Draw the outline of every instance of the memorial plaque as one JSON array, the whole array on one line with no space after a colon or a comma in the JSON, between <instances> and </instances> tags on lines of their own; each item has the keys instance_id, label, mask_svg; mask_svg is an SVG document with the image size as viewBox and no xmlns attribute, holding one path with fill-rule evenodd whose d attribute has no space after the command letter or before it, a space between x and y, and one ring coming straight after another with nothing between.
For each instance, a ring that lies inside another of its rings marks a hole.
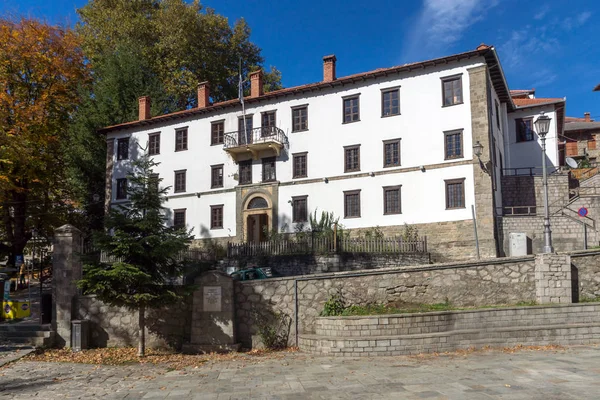
<instances>
[{"instance_id":1,"label":"memorial plaque","mask_svg":"<svg viewBox=\"0 0 600 400\"><path fill-rule=\"evenodd\" d=\"M208 312L221 312L222 310L221 306L222 300L221 286L205 286L203 293L203 311Z\"/></svg>"}]
</instances>

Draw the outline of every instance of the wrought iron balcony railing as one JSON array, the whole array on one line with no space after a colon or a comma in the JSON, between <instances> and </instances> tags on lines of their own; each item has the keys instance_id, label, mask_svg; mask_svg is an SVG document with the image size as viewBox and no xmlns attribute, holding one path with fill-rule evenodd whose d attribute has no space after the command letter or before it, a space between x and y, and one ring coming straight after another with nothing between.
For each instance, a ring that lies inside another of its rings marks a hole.
<instances>
[{"instance_id":1,"label":"wrought iron balcony railing","mask_svg":"<svg viewBox=\"0 0 600 400\"><path fill-rule=\"evenodd\" d=\"M238 147L244 147L252 145L269 144L274 143L284 147L288 147L288 139L284 132L280 128L274 127L258 127L260 128L247 129L246 132L240 131L232 132L224 134L224 149L230 149Z\"/></svg>"}]
</instances>

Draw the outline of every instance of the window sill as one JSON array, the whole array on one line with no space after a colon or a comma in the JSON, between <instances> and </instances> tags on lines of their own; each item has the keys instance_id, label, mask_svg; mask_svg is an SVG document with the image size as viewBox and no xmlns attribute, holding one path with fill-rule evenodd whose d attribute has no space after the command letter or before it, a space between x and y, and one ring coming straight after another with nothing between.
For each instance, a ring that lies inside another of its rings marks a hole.
<instances>
[{"instance_id":1,"label":"window sill","mask_svg":"<svg viewBox=\"0 0 600 400\"><path fill-rule=\"evenodd\" d=\"M462 206L458 207L450 207L452 208L447 207L446 210L455 210L466 209L466 206Z\"/></svg>"},{"instance_id":2,"label":"window sill","mask_svg":"<svg viewBox=\"0 0 600 400\"><path fill-rule=\"evenodd\" d=\"M384 165L383 168L390 168L397 167L401 167L401 164L399 163L400 164L396 164Z\"/></svg>"},{"instance_id":3,"label":"window sill","mask_svg":"<svg viewBox=\"0 0 600 400\"><path fill-rule=\"evenodd\" d=\"M292 179L304 179L309 177L306 175L302 176L293 176Z\"/></svg>"},{"instance_id":4,"label":"window sill","mask_svg":"<svg viewBox=\"0 0 600 400\"><path fill-rule=\"evenodd\" d=\"M292 133L300 133L309 131L308 127L307 129L297 130L292 130Z\"/></svg>"},{"instance_id":5,"label":"window sill","mask_svg":"<svg viewBox=\"0 0 600 400\"><path fill-rule=\"evenodd\" d=\"M210 190L211 189L221 189L225 187L222 185L218 186L211 186Z\"/></svg>"},{"instance_id":6,"label":"window sill","mask_svg":"<svg viewBox=\"0 0 600 400\"><path fill-rule=\"evenodd\" d=\"M396 116L400 116L402 114L400 113L396 114L382 115L381 114L381 118L388 118Z\"/></svg>"},{"instance_id":7,"label":"window sill","mask_svg":"<svg viewBox=\"0 0 600 400\"><path fill-rule=\"evenodd\" d=\"M442 108L446 108L450 107L464 104L464 102L458 102L460 103L456 103L447 105L442 105Z\"/></svg>"},{"instance_id":8,"label":"window sill","mask_svg":"<svg viewBox=\"0 0 600 400\"><path fill-rule=\"evenodd\" d=\"M293 220L292 223L308 223L308 221L306 220Z\"/></svg>"},{"instance_id":9,"label":"window sill","mask_svg":"<svg viewBox=\"0 0 600 400\"><path fill-rule=\"evenodd\" d=\"M225 144L223 142L219 143L218 142L216 143L211 143L210 146L216 146Z\"/></svg>"},{"instance_id":10,"label":"window sill","mask_svg":"<svg viewBox=\"0 0 600 400\"><path fill-rule=\"evenodd\" d=\"M344 219L354 219L361 218L360 214L359 216L345 216Z\"/></svg>"},{"instance_id":11,"label":"window sill","mask_svg":"<svg viewBox=\"0 0 600 400\"><path fill-rule=\"evenodd\" d=\"M175 152L179 152L186 151L189 149L185 148L187 149L183 149L175 150Z\"/></svg>"},{"instance_id":12,"label":"window sill","mask_svg":"<svg viewBox=\"0 0 600 400\"><path fill-rule=\"evenodd\" d=\"M360 118L359 120L344 122L342 122L343 125L352 124L352 123L361 122Z\"/></svg>"},{"instance_id":13,"label":"window sill","mask_svg":"<svg viewBox=\"0 0 600 400\"><path fill-rule=\"evenodd\" d=\"M444 158L445 161L449 161L459 159L464 159L464 155L460 155L462 156L458 156L448 157Z\"/></svg>"},{"instance_id":14,"label":"window sill","mask_svg":"<svg viewBox=\"0 0 600 400\"><path fill-rule=\"evenodd\" d=\"M220 227L211 227L210 230L217 230L224 229L222 226Z\"/></svg>"},{"instance_id":15,"label":"window sill","mask_svg":"<svg viewBox=\"0 0 600 400\"><path fill-rule=\"evenodd\" d=\"M401 210L400 212L388 212L383 214L384 216L393 215L400 215L402 214Z\"/></svg>"},{"instance_id":16,"label":"window sill","mask_svg":"<svg viewBox=\"0 0 600 400\"><path fill-rule=\"evenodd\" d=\"M350 173L361 172L361 170L359 169L347 169L349 170L344 170L344 173Z\"/></svg>"}]
</instances>

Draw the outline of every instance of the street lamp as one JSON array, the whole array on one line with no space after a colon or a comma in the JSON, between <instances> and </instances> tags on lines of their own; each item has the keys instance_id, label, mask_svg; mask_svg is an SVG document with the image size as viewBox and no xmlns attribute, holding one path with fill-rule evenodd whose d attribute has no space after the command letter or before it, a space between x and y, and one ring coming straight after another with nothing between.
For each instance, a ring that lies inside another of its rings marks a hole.
<instances>
[{"instance_id":1,"label":"street lamp","mask_svg":"<svg viewBox=\"0 0 600 400\"><path fill-rule=\"evenodd\" d=\"M537 133L541 140L542 146L542 165L544 197L545 214L544 217L544 244L543 253L553 253L552 241L550 225L548 199L548 184L547 179L546 156L546 136L549 131L549 128L551 119L542 112L541 114L534 123Z\"/></svg>"}]
</instances>

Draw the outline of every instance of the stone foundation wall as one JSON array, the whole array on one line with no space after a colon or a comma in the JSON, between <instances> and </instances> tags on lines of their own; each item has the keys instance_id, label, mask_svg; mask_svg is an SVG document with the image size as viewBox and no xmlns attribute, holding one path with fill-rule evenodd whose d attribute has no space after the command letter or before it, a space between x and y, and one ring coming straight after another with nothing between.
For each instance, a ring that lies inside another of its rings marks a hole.
<instances>
[{"instance_id":1,"label":"stone foundation wall","mask_svg":"<svg viewBox=\"0 0 600 400\"><path fill-rule=\"evenodd\" d=\"M544 200L543 187L543 180L541 176L502 176L502 183L503 206L535 206L539 207L538 214L543 213ZM548 176L548 198L551 212L557 211L569 202L569 173L557 173Z\"/></svg>"},{"instance_id":2,"label":"stone foundation wall","mask_svg":"<svg viewBox=\"0 0 600 400\"><path fill-rule=\"evenodd\" d=\"M282 277L315 274L329 272L338 272L364 270L430 264L430 254L381 254L359 253L345 253L343 254L321 255L299 255L258 257L236 260L225 260L218 265L221 270L226 270L230 268L244 268L252 266L270 267L274 276Z\"/></svg>"},{"instance_id":3,"label":"stone foundation wall","mask_svg":"<svg viewBox=\"0 0 600 400\"><path fill-rule=\"evenodd\" d=\"M133 311L122 307L113 307L102 302L94 296L80 296L78 300L79 318L90 320L90 347L112 347L137 346L139 328L137 311ZM166 308L147 310L146 317L147 334L146 339L147 348L161 348L168 347L176 349L181 349L182 344L190 341L191 321L191 299L187 298L179 304L173 305Z\"/></svg>"},{"instance_id":4,"label":"stone foundation wall","mask_svg":"<svg viewBox=\"0 0 600 400\"><path fill-rule=\"evenodd\" d=\"M445 352L474 347L530 345L535 346L555 344L563 345L600 343L600 323L597 318L600 307L599 303L594 304L514 308L481 310L458 311L404 315L390 315L351 317L318 317L316 323L316 334L301 334L299 340L300 349L311 353L353 357L360 356L390 356L437 352Z\"/></svg>"}]
</instances>

